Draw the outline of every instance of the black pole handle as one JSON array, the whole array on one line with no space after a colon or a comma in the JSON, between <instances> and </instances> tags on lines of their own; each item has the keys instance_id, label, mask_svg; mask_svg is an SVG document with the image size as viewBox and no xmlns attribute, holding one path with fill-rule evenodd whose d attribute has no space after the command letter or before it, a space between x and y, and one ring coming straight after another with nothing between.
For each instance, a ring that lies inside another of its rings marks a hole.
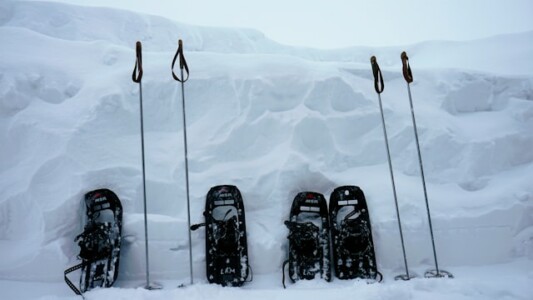
<instances>
[{"instance_id":1,"label":"black pole handle","mask_svg":"<svg viewBox=\"0 0 533 300\"><path fill-rule=\"evenodd\" d=\"M384 83L381 71L378 64L375 56L372 56L370 60L371 62L372 69L374 78L374 83L375 89L378 94L382 93L384 89Z\"/></svg>"},{"instance_id":2,"label":"black pole handle","mask_svg":"<svg viewBox=\"0 0 533 300\"><path fill-rule=\"evenodd\" d=\"M189 77L189 69L183 53L183 44L181 38L178 43L178 48L176 53L173 59L171 67L172 73L173 78L178 81L183 83L187 81ZM181 78L177 76L174 72L174 68L176 61L179 56L179 66L182 71L184 69L186 73L186 77L185 78Z\"/></svg>"},{"instance_id":3,"label":"black pole handle","mask_svg":"<svg viewBox=\"0 0 533 300\"><path fill-rule=\"evenodd\" d=\"M134 69L132 75L132 80L137 83L140 83L141 80L143 75L142 60L142 46L140 41L136 41L136 60Z\"/></svg>"},{"instance_id":4,"label":"black pole handle","mask_svg":"<svg viewBox=\"0 0 533 300\"><path fill-rule=\"evenodd\" d=\"M409 63L409 59L405 51L401 53L403 77L404 75L404 77L408 84L409 83L413 82L413 78L411 69Z\"/></svg>"}]
</instances>

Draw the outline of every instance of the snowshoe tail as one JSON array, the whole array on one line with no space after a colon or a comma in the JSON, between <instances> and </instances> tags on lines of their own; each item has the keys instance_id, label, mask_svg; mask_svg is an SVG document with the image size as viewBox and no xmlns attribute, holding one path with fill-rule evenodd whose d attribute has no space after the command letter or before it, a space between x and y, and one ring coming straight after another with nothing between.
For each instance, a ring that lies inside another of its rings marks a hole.
<instances>
[{"instance_id":1,"label":"snowshoe tail","mask_svg":"<svg viewBox=\"0 0 533 300\"><path fill-rule=\"evenodd\" d=\"M333 252L333 263L336 276L340 279L352 279L356 278L371 279L381 281L382 277L377 270L376 260L372 236L370 219L365 197L363 192L358 186L343 186L337 188L332 192L329 203Z\"/></svg>"},{"instance_id":2,"label":"snowshoe tail","mask_svg":"<svg viewBox=\"0 0 533 300\"><path fill-rule=\"evenodd\" d=\"M205 223L192 225L190 230L195 230L202 226L206 226L206 274L209 282L223 285L224 286L240 286L247 281L250 271L247 247L245 213L242 196L240 192L236 186L228 185L222 185L211 188L206 197L206 205L204 213L205 219Z\"/></svg>"},{"instance_id":3,"label":"snowshoe tail","mask_svg":"<svg viewBox=\"0 0 533 300\"><path fill-rule=\"evenodd\" d=\"M328 212L325 198L322 194L311 192L301 192L294 198L289 219L285 224L289 230L289 260L283 264L283 285L285 286L284 280L285 276L285 265L289 265L289 277L292 282L301 279L314 279L317 275L327 281L331 280L330 261L330 245Z\"/></svg>"},{"instance_id":4,"label":"snowshoe tail","mask_svg":"<svg viewBox=\"0 0 533 300\"><path fill-rule=\"evenodd\" d=\"M107 189L100 189L85 194L85 200L87 220L83 233L77 236L75 240L80 247L80 252L78 256L82 261L79 265L70 268L65 271L65 281L76 294L81 294L95 287L109 287L113 285L118 276L121 240L122 216L122 206L116 194ZM81 268L80 287L79 291L67 278L67 274Z\"/></svg>"}]
</instances>

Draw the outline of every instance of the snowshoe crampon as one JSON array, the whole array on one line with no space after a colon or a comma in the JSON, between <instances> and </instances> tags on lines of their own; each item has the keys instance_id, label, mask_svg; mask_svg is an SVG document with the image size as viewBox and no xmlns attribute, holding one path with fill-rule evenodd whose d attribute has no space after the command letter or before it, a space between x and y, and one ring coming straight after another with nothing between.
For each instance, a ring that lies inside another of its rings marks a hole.
<instances>
[{"instance_id":1,"label":"snowshoe crampon","mask_svg":"<svg viewBox=\"0 0 533 300\"><path fill-rule=\"evenodd\" d=\"M211 188L206 197L206 204L204 213L205 219L205 223L195 225L191 226L191 230L195 230L202 226L206 226L206 274L209 282L223 285L224 286L240 286L247 280L250 270L248 258L247 247L245 215L243 200L239 190L236 186L226 185L222 185Z\"/></svg>"},{"instance_id":2,"label":"snowshoe crampon","mask_svg":"<svg viewBox=\"0 0 533 300\"><path fill-rule=\"evenodd\" d=\"M100 189L85 194L85 201L87 220L83 233L77 236L75 240L80 247L80 252L78 258L83 261L79 264L64 271L65 280L68 285L75 293L79 295L95 287L109 287L113 285L118 275L121 240L122 214L122 206L119 199L113 192L107 189ZM80 285L79 290L66 276L70 273L78 269L81 269Z\"/></svg>"},{"instance_id":3,"label":"snowshoe crampon","mask_svg":"<svg viewBox=\"0 0 533 300\"><path fill-rule=\"evenodd\" d=\"M381 281L382 275L377 271L376 260L372 236L370 219L364 194L360 188L355 186L343 186L337 188L332 192L329 203L332 239L334 267L336 275L339 279L352 279L356 278L369 279Z\"/></svg>"},{"instance_id":4,"label":"snowshoe crampon","mask_svg":"<svg viewBox=\"0 0 533 300\"><path fill-rule=\"evenodd\" d=\"M285 267L288 263L289 277L292 282L301 279L314 279L317 275L327 281L331 280L330 261L330 246L328 212L326 201L322 194L311 192L301 192L295 198L292 204L289 220L284 222L289 230L289 259L283 263L283 285L285 288Z\"/></svg>"}]
</instances>

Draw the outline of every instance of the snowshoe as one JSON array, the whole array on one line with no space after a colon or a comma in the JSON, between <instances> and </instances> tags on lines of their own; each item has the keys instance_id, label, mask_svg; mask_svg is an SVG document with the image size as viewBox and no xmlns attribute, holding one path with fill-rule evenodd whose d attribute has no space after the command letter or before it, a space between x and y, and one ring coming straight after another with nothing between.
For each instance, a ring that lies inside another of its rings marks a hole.
<instances>
[{"instance_id":1,"label":"snowshoe","mask_svg":"<svg viewBox=\"0 0 533 300\"><path fill-rule=\"evenodd\" d=\"M67 284L75 293L79 295L95 287L109 287L113 285L118 275L121 241L122 219L122 206L116 194L107 189L100 189L85 194L85 200L87 220L83 233L77 236L75 240L80 247L80 252L78 258L82 260L81 263L64 271L65 280ZM80 286L79 290L67 277L67 274L79 269L81 269Z\"/></svg>"},{"instance_id":2,"label":"snowshoe","mask_svg":"<svg viewBox=\"0 0 533 300\"><path fill-rule=\"evenodd\" d=\"M367 205L363 191L358 186L343 186L337 188L332 192L329 203L333 252L334 267L336 275L339 279L352 279L356 278L371 279L381 281L382 275L377 270L376 259L372 237L371 226Z\"/></svg>"},{"instance_id":3,"label":"snowshoe","mask_svg":"<svg viewBox=\"0 0 533 300\"><path fill-rule=\"evenodd\" d=\"M289 256L288 260L284 262L282 269L283 275L283 285L285 289L285 266L289 264L289 277L293 284L296 280L303 279L314 279L317 275L327 281L331 280L330 255L330 245L328 213L326 201L322 194L311 192L301 192L294 198L291 209L289 220L284 222L289 230Z\"/></svg>"},{"instance_id":4,"label":"snowshoe","mask_svg":"<svg viewBox=\"0 0 533 300\"><path fill-rule=\"evenodd\" d=\"M247 248L245 214L242 196L236 186L228 185L215 186L211 188L206 197L206 204L204 213L205 223L198 224L191 226L191 230L195 230L202 226L206 226L206 274L209 282L219 284L225 286L240 286L247 280L250 269Z\"/></svg>"}]
</instances>

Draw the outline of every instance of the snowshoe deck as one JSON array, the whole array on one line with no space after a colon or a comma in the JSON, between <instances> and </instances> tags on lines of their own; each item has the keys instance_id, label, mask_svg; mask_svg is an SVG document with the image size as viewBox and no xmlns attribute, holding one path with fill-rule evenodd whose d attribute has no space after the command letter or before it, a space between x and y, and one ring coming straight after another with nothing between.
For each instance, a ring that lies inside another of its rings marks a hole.
<instances>
[{"instance_id":1,"label":"snowshoe deck","mask_svg":"<svg viewBox=\"0 0 533 300\"><path fill-rule=\"evenodd\" d=\"M100 189L85 194L85 201L87 220L83 233L77 236L75 240L80 247L80 252L78 256L82 261L82 263L65 271L65 281L76 294L80 294L96 287L108 287L112 286L118 276L121 240L122 216L122 206L116 194L107 189ZM78 290L67 277L67 274L81 268L80 289Z\"/></svg>"},{"instance_id":2,"label":"snowshoe deck","mask_svg":"<svg viewBox=\"0 0 533 300\"><path fill-rule=\"evenodd\" d=\"M326 200L322 194L311 192L301 192L294 198L290 213L290 218L285 223L289 230L289 259L284 263L283 270L283 282L284 288L285 265L289 264L289 277L292 282L301 279L314 279L317 275L327 281L331 280L330 261L330 246L328 212Z\"/></svg>"},{"instance_id":3,"label":"snowshoe deck","mask_svg":"<svg viewBox=\"0 0 533 300\"><path fill-rule=\"evenodd\" d=\"M202 226L206 226L206 274L209 282L223 285L224 286L241 286L246 280L249 274L249 262L247 250L247 245L245 215L243 200L240 192L236 186L228 185L219 185L211 188L206 197L206 204L204 213L205 219L205 223L191 226L191 230L195 230Z\"/></svg>"},{"instance_id":4,"label":"snowshoe deck","mask_svg":"<svg viewBox=\"0 0 533 300\"><path fill-rule=\"evenodd\" d=\"M356 278L371 279L377 279L379 274L379 282L382 276L377 270L376 260L372 236L370 219L365 197L363 192L358 186L342 186L337 188L332 192L329 203L333 252L334 267L336 275L339 279L352 279Z\"/></svg>"}]
</instances>

